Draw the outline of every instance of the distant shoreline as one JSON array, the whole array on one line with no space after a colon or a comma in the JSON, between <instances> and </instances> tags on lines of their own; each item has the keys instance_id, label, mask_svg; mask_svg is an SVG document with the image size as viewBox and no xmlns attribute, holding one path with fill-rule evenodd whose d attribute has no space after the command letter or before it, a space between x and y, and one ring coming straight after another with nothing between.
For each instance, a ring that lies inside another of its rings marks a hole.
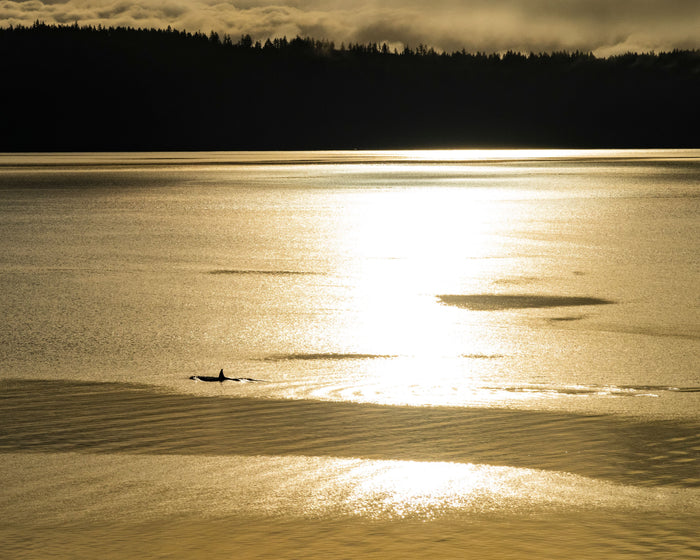
<instances>
[{"instance_id":1,"label":"distant shoreline","mask_svg":"<svg viewBox=\"0 0 700 560\"><path fill-rule=\"evenodd\" d=\"M667 53L634 53L599 59L589 53L493 54L459 52L438 53L421 45L398 52L377 44L343 46L308 38L276 39L262 45L245 36L236 44L228 37L168 30L43 25L38 23L31 27L0 28L0 67L6 86L0 90L0 103L6 108L0 152L396 149L481 148L700 148L700 51L675 51Z\"/></svg>"}]
</instances>

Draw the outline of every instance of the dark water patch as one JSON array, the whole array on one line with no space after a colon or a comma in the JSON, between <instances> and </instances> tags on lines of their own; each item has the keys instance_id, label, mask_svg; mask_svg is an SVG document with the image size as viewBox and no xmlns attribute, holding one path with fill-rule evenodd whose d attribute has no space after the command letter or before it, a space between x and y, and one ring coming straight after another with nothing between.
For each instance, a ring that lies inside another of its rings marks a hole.
<instances>
[{"instance_id":1,"label":"dark water patch","mask_svg":"<svg viewBox=\"0 0 700 560\"><path fill-rule=\"evenodd\" d=\"M602 324L595 327L602 332L609 332L652 337L657 338L674 338L688 340L700 340L700 333L696 327L680 326L657 326L653 327L624 324L614 325L616 324Z\"/></svg>"},{"instance_id":2,"label":"dark water patch","mask_svg":"<svg viewBox=\"0 0 700 560\"><path fill-rule=\"evenodd\" d=\"M262 361L291 361L295 360L302 361L317 361L334 360L338 361L353 360L386 359L396 358L396 355L363 354L361 353L292 353L288 354L282 354L267 356Z\"/></svg>"},{"instance_id":3,"label":"dark water patch","mask_svg":"<svg viewBox=\"0 0 700 560\"><path fill-rule=\"evenodd\" d=\"M598 298L574 296L557 296L496 294L476 294L472 295L437 295L438 299L445 304L472 310L494 311L512 309L561 307L566 306L583 306L613 304L614 301Z\"/></svg>"},{"instance_id":4,"label":"dark water patch","mask_svg":"<svg viewBox=\"0 0 700 560\"><path fill-rule=\"evenodd\" d=\"M576 316L568 316L554 317L547 319L551 322L571 322L585 319L587 315L580 315Z\"/></svg>"},{"instance_id":5,"label":"dark water patch","mask_svg":"<svg viewBox=\"0 0 700 560\"><path fill-rule=\"evenodd\" d=\"M208 272L209 274L218 275L258 275L281 276L287 276L320 275L323 273L304 271L282 270L266 270L244 269L216 269Z\"/></svg>"},{"instance_id":6,"label":"dark water patch","mask_svg":"<svg viewBox=\"0 0 700 560\"><path fill-rule=\"evenodd\" d=\"M434 407L387 406L350 403L195 396L160 392L142 386L112 383L7 380L0 382L0 452L72 452L206 455L297 455L399 460L476 463L567 472L641 486L700 487L700 421L640 421L610 416L592 416L536 411Z\"/></svg>"}]
</instances>

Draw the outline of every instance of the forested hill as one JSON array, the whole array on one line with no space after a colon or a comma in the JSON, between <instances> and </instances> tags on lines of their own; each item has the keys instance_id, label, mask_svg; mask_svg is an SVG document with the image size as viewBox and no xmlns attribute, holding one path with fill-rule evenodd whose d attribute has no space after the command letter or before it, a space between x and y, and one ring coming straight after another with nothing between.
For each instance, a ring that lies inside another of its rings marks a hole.
<instances>
[{"instance_id":1,"label":"forested hill","mask_svg":"<svg viewBox=\"0 0 700 560\"><path fill-rule=\"evenodd\" d=\"M460 52L440 54L422 46L397 52L382 45L342 45L302 38L254 43L247 36L235 42L227 37L162 30L40 25L0 29L0 61L2 122L0 126L0 151L68 150L287 149L460 147L700 147L700 51L626 55L602 59L583 53L483 55Z\"/></svg>"}]
</instances>

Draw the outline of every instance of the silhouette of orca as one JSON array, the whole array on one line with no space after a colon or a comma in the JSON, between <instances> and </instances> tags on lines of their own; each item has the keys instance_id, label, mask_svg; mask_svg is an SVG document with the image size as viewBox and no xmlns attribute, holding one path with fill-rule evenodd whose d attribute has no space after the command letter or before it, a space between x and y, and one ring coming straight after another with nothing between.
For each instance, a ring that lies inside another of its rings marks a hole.
<instances>
[{"instance_id":1,"label":"silhouette of orca","mask_svg":"<svg viewBox=\"0 0 700 560\"><path fill-rule=\"evenodd\" d=\"M218 376L190 376L189 379L197 381L210 382L222 382L226 381L243 382L262 382L262 380L244 377L238 378L226 377L224 373L222 368Z\"/></svg>"}]
</instances>

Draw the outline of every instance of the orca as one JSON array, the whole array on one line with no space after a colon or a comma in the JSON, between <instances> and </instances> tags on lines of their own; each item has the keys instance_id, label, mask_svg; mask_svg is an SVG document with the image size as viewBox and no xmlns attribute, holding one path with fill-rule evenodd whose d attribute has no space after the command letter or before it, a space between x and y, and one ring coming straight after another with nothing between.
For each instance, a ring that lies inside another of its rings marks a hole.
<instances>
[{"instance_id":1,"label":"orca","mask_svg":"<svg viewBox=\"0 0 700 560\"><path fill-rule=\"evenodd\" d=\"M246 377L236 378L228 377L224 375L223 369L221 369L218 376L190 376L189 379L197 381L210 382L222 382L226 381L243 382L261 382L262 380L255 379Z\"/></svg>"}]
</instances>

